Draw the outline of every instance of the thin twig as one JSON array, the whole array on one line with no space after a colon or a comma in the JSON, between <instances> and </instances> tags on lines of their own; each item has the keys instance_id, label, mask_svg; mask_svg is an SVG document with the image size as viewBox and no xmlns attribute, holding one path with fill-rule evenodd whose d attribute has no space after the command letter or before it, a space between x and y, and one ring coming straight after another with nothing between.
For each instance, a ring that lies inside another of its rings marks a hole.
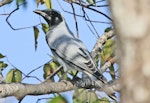
<instances>
[{"instance_id":1,"label":"thin twig","mask_svg":"<svg viewBox=\"0 0 150 103\"><path fill-rule=\"evenodd\" d=\"M38 67L34 69L28 73L27 74L22 80L23 80L27 77L32 73L37 70L44 66L44 64L49 63L51 61L53 60L51 60L47 62Z\"/></svg>"},{"instance_id":2,"label":"thin twig","mask_svg":"<svg viewBox=\"0 0 150 103\"><path fill-rule=\"evenodd\" d=\"M97 38L98 38L94 32L86 21L85 22L86 24L89 29L93 35ZM83 17L84 19L85 21L85 17Z\"/></svg>"},{"instance_id":3,"label":"thin twig","mask_svg":"<svg viewBox=\"0 0 150 103\"><path fill-rule=\"evenodd\" d=\"M10 18L12 14L18 10L19 10L19 6L17 6L17 8L10 12L7 17L6 20L6 21L11 28L11 29L16 30L20 30L30 28L34 27L32 26L25 27L19 28L14 28L10 22L9 23L9 18ZM40 24L36 24L38 25L33 25L35 26L42 25Z\"/></svg>"},{"instance_id":4,"label":"thin twig","mask_svg":"<svg viewBox=\"0 0 150 103\"><path fill-rule=\"evenodd\" d=\"M6 61L10 64L9 65L16 69L19 69L17 67L12 64L9 60L7 56L4 57L6 57Z\"/></svg>"},{"instance_id":5,"label":"thin twig","mask_svg":"<svg viewBox=\"0 0 150 103\"><path fill-rule=\"evenodd\" d=\"M95 7L108 7L110 5L105 4L107 5L98 5Z\"/></svg>"},{"instance_id":6,"label":"thin twig","mask_svg":"<svg viewBox=\"0 0 150 103\"><path fill-rule=\"evenodd\" d=\"M98 23L108 24L112 24L112 22L109 22L97 21L89 19L88 20L85 16L84 18L85 20L89 22Z\"/></svg>"},{"instance_id":7,"label":"thin twig","mask_svg":"<svg viewBox=\"0 0 150 103\"><path fill-rule=\"evenodd\" d=\"M26 78L34 78L40 82L41 82L43 81L36 76L25 76L24 80ZM20 80L23 81L23 80L24 79Z\"/></svg>"},{"instance_id":8,"label":"thin twig","mask_svg":"<svg viewBox=\"0 0 150 103\"><path fill-rule=\"evenodd\" d=\"M10 14L8 13L4 14L0 14L0 15L4 16L8 16Z\"/></svg>"},{"instance_id":9,"label":"thin twig","mask_svg":"<svg viewBox=\"0 0 150 103\"><path fill-rule=\"evenodd\" d=\"M99 23L108 24L113 24L110 22L106 22L100 21L88 20L87 17L86 19L84 15L76 14L75 12L75 14L69 11L65 10L59 1L57 0L58 3L61 9L65 12L69 14L76 15L74 16L85 18L83 19L89 22Z\"/></svg>"},{"instance_id":10,"label":"thin twig","mask_svg":"<svg viewBox=\"0 0 150 103\"><path fill-rule=\"evenodd\" d=\"M68 11L66 11L58 0L57 0L58 4L63 11L69 13L70 14L74 14L72 12ZM75 15L79 17L84 17L82 15L76 14Z\"/></svg>"},{"instance_id":11,"label":"thin twig","mask_svg":"<svg viewBox=\"0 0 150 103\"><path fill-rule=\"evenodd\" d=\"M6 55L6 59L10 66L14 67L12 68L18 69L25 77L20 81L22 81L26 78L30 78L28 77L33 78L34 78L41 82L42 82L40 79L34 76L29 76L29 74L30 74L36 70L37 70L37 68L33 70L29 73L27 75L21 71L9 61L8 57Z\"/></svg>"},{"instance_id":12,"label":"thin twig","mask_svg":"<svg viewBox=\"0 0 150 103\"><path fill-rule=\"evenodd\" d=\"M107 0L99 0L101 1L96 1L96 3L102 2Z\"/></svg>"},{"instance_id":13,"label":"thin twig","mask_svg":"<svg viewBox=\"0 0 150 103\"><path fill-rule=\"evenodd\" d=\"M49 97L47 98L40 98L35 102L38 103L42 100L48 100L53 98Z\"/></svg>"},{"instance_id":14,"label":"thin twig","mask_svg":"<svg viewBox=\"0 0 150 103\"><path fill-rule=\"evenodd\" d=\"M12 14L18 10L19 10L19 7L18 7L12 11L8 16L6 19L6 21L10 27L14 30L19 30L14 28L13 27L8 20Z\"/></svg>"},{"instance_id":15,"label":"thin twig","mask_svg":"<svg viewBox=\"0 0 150 103\"><path fill-rule=\"evenodd\" d=\"M112 21L112 20L109 16L102 12L88 6L89 5L84 5L83 3L79 3L75 1L73 1L71 2L81 6L93 11L94 11L102 15L108 19ZM68 1L63 0L66 2Z\"/></svg>"},{"instance_id":16,"label":"thin twig","mask_svg":"<svg viewBox=\"0 0 150 103\"><path fill-rule=\"evenodd\" d=\"M63 68L63 66L59 66L56 71L55 71L50 75L47 77L46 78L44 82L41 83L45 83L55 75Z\"/></svg>"},{"instance_id":17,"label":"thin twig","mask_svg":"<svg viewBox=\"0 0 150 103\"><path fill-rule=\"evenodd\" d=\"M97 31L92 23L92 22L89 21L92 27L97 35L98 38L99 36L99 35ZM85 8L82 8L84 15L85 13L85 17L86 17L90 20L89 16L87 14L84 9Z\"/></svg>"},{"instance_id":18,"label":"thin twig","mask_svg":"<svg viewBox=\"0 0 150 103\"><path fill-rule=\"evenodd\" d=\"M71 2L72 11L73 9L73 14L75 22L76 28L77 36L79 39L79 33L77 20L75 13L75 10L73 4Z\"/></svg>"}]
</instances>

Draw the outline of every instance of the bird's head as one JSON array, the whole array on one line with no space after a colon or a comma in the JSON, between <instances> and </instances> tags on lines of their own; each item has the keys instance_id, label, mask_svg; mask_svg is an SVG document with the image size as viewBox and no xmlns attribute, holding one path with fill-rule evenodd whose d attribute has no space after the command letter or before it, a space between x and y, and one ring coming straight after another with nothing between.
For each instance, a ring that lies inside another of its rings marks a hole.
<instances>
[{"instance_id":1,"label":"bird's head","mask_svg":"<svg viewBox=\"0 0 150 103\"><path fill-rule=\"evenodd\" d=\"M46 20L50 27L52 27L56 26L62 22L63 20L63 18L60 12L56 10L52 9L46 9L44 10L38 10L32 11L35 13L41 16Z\"/></svg>"}]
</instances>

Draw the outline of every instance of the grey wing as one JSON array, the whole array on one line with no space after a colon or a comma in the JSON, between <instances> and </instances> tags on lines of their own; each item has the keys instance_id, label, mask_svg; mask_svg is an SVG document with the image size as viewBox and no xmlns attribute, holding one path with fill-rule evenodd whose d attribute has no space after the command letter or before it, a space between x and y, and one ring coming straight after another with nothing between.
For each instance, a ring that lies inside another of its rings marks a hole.
<instances>
[{"instance_id":1,"label":"grey wing","mask_svg":"<svg viewBox=\"0 0 150 103\"><path fill-rule=\"evenodd\" d=\"M78 68L79 68L91 74L95 74L97 77L97 75L100 76L102 75L98 72L97 73L97 69L94 62L93 61L90 55L90 54L84 45L81 41L75 38L69 38L65 37L60 39L57 41L56 39L54 45L52 45L50 46L53 52L55 52L55 54L67 63L70 63ZM99 78L98 76L97 78Z\"/></svg>"}]
</instances>

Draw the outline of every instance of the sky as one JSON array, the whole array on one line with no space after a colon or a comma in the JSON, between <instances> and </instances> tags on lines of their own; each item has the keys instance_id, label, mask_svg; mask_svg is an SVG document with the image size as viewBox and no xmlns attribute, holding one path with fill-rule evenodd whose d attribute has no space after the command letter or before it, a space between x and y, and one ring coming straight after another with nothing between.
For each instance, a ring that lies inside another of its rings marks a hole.
<instances>
[{"instance_id":1,"label":"sky","mask_svg":"<svg viewBox=\"0 0 150 103\"><path fill-rule=\"evenodd\" d=\"M44 64L50 60L51 60L49 54L52 55L50 50L45 40L45 35L42 30L40 25L38 27L40 31L40 35L38 39L38 46L36 51L35 52L34 43L34 34L32 25L33 26L38 24L41 22L45 22L41 17L34 13L33 14L33 10L40 9L46 9L45 5L41 5L37 7L37 6L34 1L35 0L31 0L27 2L27 7L20 6L20 9L12 14L9 20L11 24L14 28L31 27L31 28L24 29L18 30L12 30L8 24L6 23L6 19L7 15L1 15L1 14L5 14L10 12L16 8L15 2L11 4L1 7L0 6L0 52L8 58L1 59L10 65L3 71L4 78L5 77L6 77L7 72L11 69L15 67L22 71L22 72L26 74L30 72L32 70ZM84 18L78 17L77 19L79 27L79 37L87 47L89 51L91 51L97 39L98 38L94 35L92 33L86 24L85 20L82 19ZM76 34L75 24L74 20L73 15L63 11L61 7L58 3L57 0L52 0L52 2L53 8L60 11L64 17L71 31L75 34ZM36 102L38 98L51 97L54 95L45 95L43 96L26 96L22 102L22 103L26 103L30 100L32 103ZM88 10L87 10L89 17L94 20L103 21L107 21L109 20L104 17ZM96 23L94 25L99 35L103 34L105 28L109 27L111 25L106 24ZM42 80L43 80L43 68L40 68L40 69L32 73L31 76L36 76ZM71 6L67 3L63 2L62 0L58 0L62 6L64 10L73 12L72 11ZM11 97L11 98L4 99L0 99L0 103L12 103L17 103L17 100ZM22 82L26 83L30 83L35 84L40 83L39 81L33 78L27 78ZM73 92L66 92L68 93L63 93L64 96L68 98L69 102L70 103L72 102L69 94ZM81 12L81 8L77 7L76 11L79 15ZM108 12L108 10L102 8L101 11L106 12ZM38 103L43 103L43 101L42 101Z\"/></svg>"}]
</instances>

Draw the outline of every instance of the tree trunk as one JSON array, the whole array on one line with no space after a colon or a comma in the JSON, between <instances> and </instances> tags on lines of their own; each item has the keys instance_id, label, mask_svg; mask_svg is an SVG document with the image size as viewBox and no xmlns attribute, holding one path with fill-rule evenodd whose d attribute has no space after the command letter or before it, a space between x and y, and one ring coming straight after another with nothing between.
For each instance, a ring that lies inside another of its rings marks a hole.
<instances>
[{"instance_id":1,"label":"tree trunk","mask_svg":"<svg viewBox=\"0 0 150 103\"><path fill-rule=\"evenodd\" d=\"M110 0L111 9L116 35L117 33L118 46L117 53L119 60L118 59L119 62L121 77L120 81L121 85L121 103L150 103L150 42L150 8L149 3L150 5L150 0Z\"/></svg>"}]
</instances>

